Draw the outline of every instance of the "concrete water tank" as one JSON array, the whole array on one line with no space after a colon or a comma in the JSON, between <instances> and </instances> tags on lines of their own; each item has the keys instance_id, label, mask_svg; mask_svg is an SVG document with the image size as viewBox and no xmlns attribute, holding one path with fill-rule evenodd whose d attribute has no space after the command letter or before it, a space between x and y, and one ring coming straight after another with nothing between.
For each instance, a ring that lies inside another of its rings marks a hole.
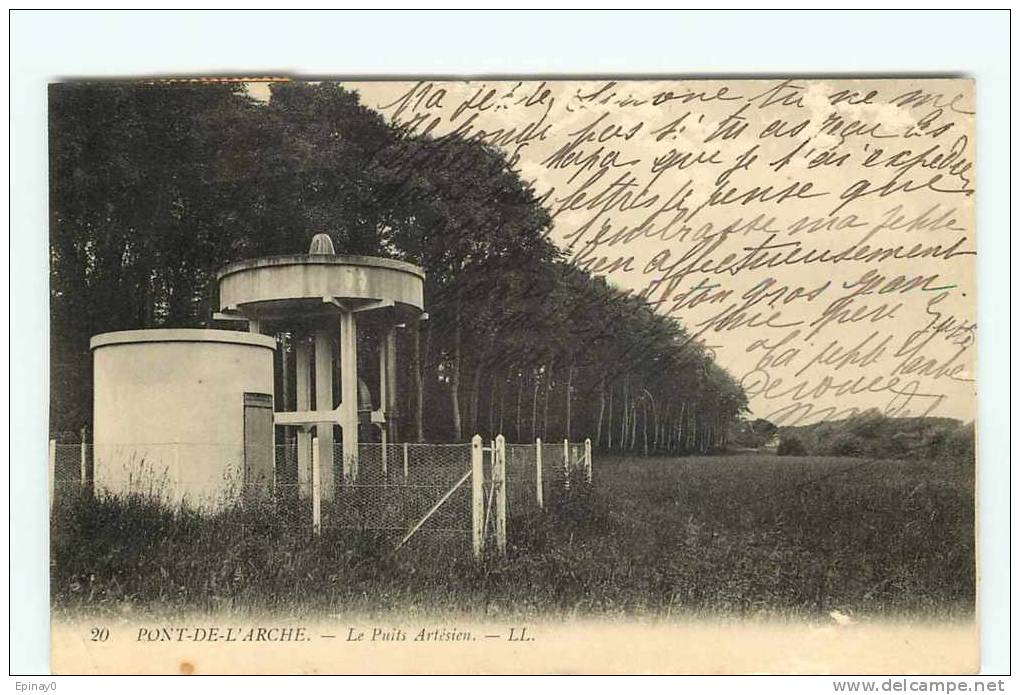
<instances>
[{"instance_id":1,"label":"concrete water tank","mask_svg":"<svg viewBox=\"0 0 1020 695\"><path fill-rule=\"evenodd\" d=\"M198 329L154 329L99 334L90 340L94 359L94 483L98 492L147 494L173 505L184 504L206 510L230 506L246 495L263 494L272 489L274 470L273 409L273 338L253 333Z\"/></svg>"}]
</instances>

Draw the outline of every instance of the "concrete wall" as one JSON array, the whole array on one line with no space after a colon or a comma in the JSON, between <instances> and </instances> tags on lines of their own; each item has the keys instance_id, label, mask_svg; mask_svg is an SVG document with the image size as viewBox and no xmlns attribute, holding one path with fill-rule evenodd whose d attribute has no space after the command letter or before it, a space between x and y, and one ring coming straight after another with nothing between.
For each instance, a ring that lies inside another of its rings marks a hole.
<instances>
[{"instance_id":1,"label":"concrete wall","mask_svg":"<svg viewBox=\"0 0 1020 695\"><path fill-rule=\"evenodd\" d=\"M91 340L94 359L94 465L96 490L112 492L141 492L155 494L173 505L182 502L205 509L229 505L239 497L243 480L244 392L273 394L273 352L276 343L271 337L231 331L184 329L161 329L100 334Z\"/></svg>"}]
</instances>

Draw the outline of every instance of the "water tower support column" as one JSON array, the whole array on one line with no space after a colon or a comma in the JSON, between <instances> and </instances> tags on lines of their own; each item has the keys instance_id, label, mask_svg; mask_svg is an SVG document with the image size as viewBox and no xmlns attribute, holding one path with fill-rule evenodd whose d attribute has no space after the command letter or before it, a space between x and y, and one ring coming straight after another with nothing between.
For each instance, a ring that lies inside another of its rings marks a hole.
<instances>
[{"instance_id":1,"label":"water tower support column","mask_svg":"<svg viewBox=\"0 0 1020 695\"><path fill-rule=\"evenodd\" d=\"M311 398L312 394L311 383L311 345L305 337L295 339L294 346L295 351L296 393L296 411L308 411L312 409ZM312 439L310 429L306 426L300 426L297 432L297 476L299 497L306 499L311 497L311 453Z\"/></svg>"},{"instance_id":2,"label":"water tower support column","mask_svg":"<svg viewBox=\"0 0 1020 695\"><path fill-rule=\"evenodd\" d=\"M384 414L386 420L383 430L385 443L388 434L388 439L394 443L398 440L396 407L397 401L396 333L396 326L390 325L385 330L380 347L380 407Z\"/></svg>"},{"instance_id":3,"label":"water tower support column","mask_svg":"<svg viewBox=\"0 0 1020 695\"><path fill-rule=\"evenodd\" d=\"M321 411L333 410L333 383L332 332L327 329L320 329L315 332L315 384L316 410ZM329 501L333 499L334 492L333 441L333 428L331 423L318 423L316 427L317 434L319 461L321 472L322 499Z\"/></svg>"},{"instance_id":4,"label":"water tower support column","mask_svg":"<svg viewBox=\"0 0 1020 695\"><path fill-rule=\"evenodd\" d=\"M398 421L396 346L391 324L402 325L416 317L424 318L424 271L418 266L391 258L337 255L327 233L316 234L307 253L259 258L232 263L218 271L219 318L251 321L249 329L270 328L281 331L309 331L314 334L314 355L295 355L298 373L307 377L314 396L306 405L304 395L295 400L296 410L289 410L290 403L281 403L282 409L274 414L275 426L313 428L317 435L316 457L321 463L323 500L335 499L345 478L351 482L359 480L359 421L385 428L387 441L396 441ZM373 409L373 394L358 387L357 313L371 312L372 319L362 324L382 327L380 354L370 356L380 361L383 408ZM301 471L310 471L311 456L304 453L306 444L301 444ZM342 431L342 448L335 445L336 427ZM310 476L301 480L303 490L309 488ZM298 387L299 394L307 394L309 387L305 385ZM339 354L334 346L339 337Z\"/></svg>"},{"instance_id":5,"label":"water tower support column","mask_svg":"<svg viewBox=\"0 0 1020 695\"><path fill-rule=\"evenodd\" d=\"M354 313L343 308L339 313L340 333L341 391L340 412L340 423L343 434L343 473L345 482L355 482L358 475L358 383L357 360L357 323Z\"/></svg>"}]
</instances>

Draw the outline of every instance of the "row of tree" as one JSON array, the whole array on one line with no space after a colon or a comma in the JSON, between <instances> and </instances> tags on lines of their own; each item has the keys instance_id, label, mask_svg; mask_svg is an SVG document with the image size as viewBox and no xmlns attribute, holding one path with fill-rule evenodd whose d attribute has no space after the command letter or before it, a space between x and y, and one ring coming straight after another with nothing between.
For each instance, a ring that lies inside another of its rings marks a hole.
<instances>
[{"instance_id":1,"label":"row of tree","mask_svg":"<svg viewBox=\"0 0 1020 695\"><path fill-rule=\"evenodd\" d=\"M79 430L91 417L91 372L88 338L98 332L147 327L209 325L216 303L215 270L232 260L305 250L313 233L330 233L340 253L383 255L420 264L426 271L425 300L431 319L399 333L403 359L399 406L405 438L423 441L461 441L473 433L503 433L514 441L590 437L601 448L648 451L706 450L724 444L730 423L747 408L743 392L676 320L656 314L646 303L571 265L548 239L551 218L499 151L472 140L424 137L396 129L360 103L356 94L332 84L274 84L269 102L253 101L235 84L82 84L53 86L50 96L51 192L51 430Z\"/></svg>"}]
</instances>

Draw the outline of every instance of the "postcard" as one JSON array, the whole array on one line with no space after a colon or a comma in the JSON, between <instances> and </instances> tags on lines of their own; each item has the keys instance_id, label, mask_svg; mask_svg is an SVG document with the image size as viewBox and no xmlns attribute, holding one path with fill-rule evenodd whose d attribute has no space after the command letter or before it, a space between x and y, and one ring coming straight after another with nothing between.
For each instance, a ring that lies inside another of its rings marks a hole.
<instances>
[{"instance_id":1,"label":"postcard","mask_svg":"<svg viewBox=\"0 0 1020 695\"><path fill-rule=\"evenodd\" d=\"M771 78L767 79L636 79L305 80L295 77L65 81L50 85L50 474L52 669L64 674L192 674L465 673L518 674L975 673L978 668L975 475L976 355L975 83L968 79Z\"/></svg>"}]
</instances>

